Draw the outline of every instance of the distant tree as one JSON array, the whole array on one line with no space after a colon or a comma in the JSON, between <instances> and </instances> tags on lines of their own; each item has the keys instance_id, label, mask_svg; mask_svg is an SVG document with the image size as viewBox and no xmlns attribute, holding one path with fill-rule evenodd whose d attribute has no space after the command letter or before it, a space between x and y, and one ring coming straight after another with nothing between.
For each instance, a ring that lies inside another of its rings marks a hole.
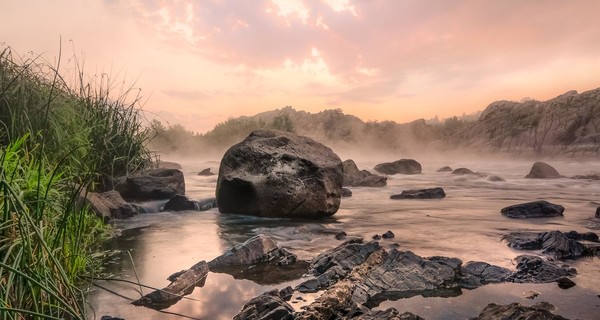
<instances>
[{"instance_id":1,"label":"distant tree","mask_svg":"<svg viewBox=\"0 0 600 320\"><path fill-rule=\"evenodd\" d=\"M272 120L271 124L271 128L284 131L291 132L295 132L295 126L293 122L289 117L288 115L283 114L277 116Z\"/></svg>"}]
</instances>

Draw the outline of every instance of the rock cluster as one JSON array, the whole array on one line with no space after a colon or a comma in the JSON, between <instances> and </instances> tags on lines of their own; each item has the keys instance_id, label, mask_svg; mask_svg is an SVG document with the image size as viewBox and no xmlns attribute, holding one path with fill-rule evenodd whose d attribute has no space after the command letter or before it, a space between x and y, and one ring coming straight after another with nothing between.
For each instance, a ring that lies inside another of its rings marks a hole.
<instances>
[{"instance_id":1,"label":"rock cluster","mask_svg":"<svg viewBox=\"0 0 600 320\"><path fill-rule=\"evenodd\" d=\"M366 170L359 170L354 161L350 159L343 162L343 186L360 187L383 187L387 185L387 177L373 174Z\"/></svg>"}]
</instances>

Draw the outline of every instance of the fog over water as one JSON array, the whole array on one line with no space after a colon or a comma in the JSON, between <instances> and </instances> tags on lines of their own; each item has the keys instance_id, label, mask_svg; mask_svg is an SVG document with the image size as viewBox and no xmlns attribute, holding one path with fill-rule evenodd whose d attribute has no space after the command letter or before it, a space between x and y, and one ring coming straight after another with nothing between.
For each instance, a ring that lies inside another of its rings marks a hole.
<instances>
[{"instance_id":1,"label":"fog over water","mask_svg":"<svg viewBox=\"0 0 600 320\"><path fill-rule=\"evenodd\" d=\"M600 204L600 182L567 178L551 179L524 179L534 161L527 160L501 160L492 156L484 160L461 160L457 158L440 156L424 156L416 159L423 165L423 173L419 175L396 175L388 177L388 186L381 188L352 187L353 197L342 199L340 210L330 219L314 221L300 221L219 214L217 209L201 212L163 213L141 214L131 219L115 222L116 227L124 230L123 235L112 240L108 247L113 249L130 250L132 260L124 253L111 265L115 276L160 288L168 285L167 277L173 273L190 267L200 260L210 261L230 247L260 233L273 237L278 243L304 259L310 259L322 252L341 244L333 235L342 230L352 237L367 238L392 230L396 237L379 241L384 247L413 252L423 257L438 255L459 258L464 262L476 260L514 269L512 261L517 255L529 252L513 250L501 241L502 234L512 231L597 231L600 227L600 220L594 218L594 212ZM527 306L545 300L559 307L555 313L569 318L594 319L600 312L600 264L597 257L565 262L577 269L576 286L568 290L559 289L556 283L542 284L516 284L508 283L489 285L473 290L464 290L456 297L417 297L383 302L378 308L395 307L402 312L409 311L427 319L462 319L476 316L488 304L518 302ZM235 279L230 275L210 272L204 286L196 289L188 298L163 311L205 319L231 319L248 300L270 289L297 285L302 279L286 280L269 272L254 280ZM130 301L97 288L89 297L97 318L102 315L118 316L127 319L181 319L180 317L130 305ZM501 216L500 211L505 206L542 199L565 206L564 218L517 220ZM218 173L218 162L189 162L183 162L187 195L196 200L214 197L217 177L196 176L200 170L208 167ZM600 161L548 160L564 177L600 171ZM448 197L438 200L390 200L389 196L404 189L443 187ZM435 171L445 165L455 168L465 167L474 171L505 178L504 182L493 182L482 176L459 176ZM98 283L133 299L139 298L136 286L115 282ZM357 159L358 168L371 170L379 161ZM524 299L523 292L534 290L542 293L534 300ZM310 301L314 294L304 297ZM290 303L296 308L301 303Z\"/></svg>"}]
</instances>

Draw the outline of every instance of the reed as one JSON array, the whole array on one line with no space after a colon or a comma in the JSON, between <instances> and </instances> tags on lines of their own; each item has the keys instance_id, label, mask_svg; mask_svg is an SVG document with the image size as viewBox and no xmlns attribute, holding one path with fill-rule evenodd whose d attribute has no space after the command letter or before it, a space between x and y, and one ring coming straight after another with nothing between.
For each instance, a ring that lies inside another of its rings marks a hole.
<instances>
[{"instance_id":1,"label":"reed","mask_svg":"<svg viewBox=\"0 0 600 320\"><path fill-rule=\"evenodd\" d=\"M101 256L100 243L111 231L78 200L83 187L89 190L106 188L105 182L115 176L124 175L143 169L151 164L150 154L145 146L146 134L142 125L141 98L130 88L113 93L114 87L105 74L87 81L83 69L76 65L79 75L77 83L69 86L60 74L60 53L58 65L53 66L41 57L23 59L14 55L10 48L0 49L0 319L82 319L86 317L85 292L80 276L84 274L95 274L99 261L94 257Z\"/></svg>"}]
</instances>

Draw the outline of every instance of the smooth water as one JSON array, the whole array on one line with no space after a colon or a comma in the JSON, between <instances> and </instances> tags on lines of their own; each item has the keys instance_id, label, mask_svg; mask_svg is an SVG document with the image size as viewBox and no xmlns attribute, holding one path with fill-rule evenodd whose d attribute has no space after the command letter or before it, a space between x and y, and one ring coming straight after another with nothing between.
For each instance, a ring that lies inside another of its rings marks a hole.
<instances>
[{"instance_id":1,"label":"smooth water","mask_svg":"<svg viewBox=\"0 0 600 320\"><path fill-rule=\"evenodd\" d=\"M341 244L333 235L343 229L348 235L366 238L392 230L396 238L380 240L383 246L412 251L423 257L437 255L460 258L464 262L476 260L511 268L514 257L527 252L513 250L500 240L502 235L510 231L544 231L553 230L586 232L600 228L600 220L594 218L595 209L600 205L600 181L579 180L564 178L547 180L522 178L529 172L532 161L461 161L416 159L423 164L423 174L389 176L387 188L351 188L354 196L342 199L341 208L333 218L319 221L297 221L286 219L268 219L237 215L220 215L218 211L141 214L131 219L116 222L114 226L124 230L122 235L112 240L107 247L130 252L121 254L108 266L118 277L160 288L170 284L166 279L170 274L190 267L200 260L210 261L230 247L260 233L267 234L303 259L310 259L323 251ZM488 285L474 290L464 290L456 297L417 297L383 302L378 308L396 307L400 311L409 311L428 319L464 319L476 316L487 304L518 302L529 305L542 301L550 302L559 309L554 313L573 319L600 319L600 263L597 257L566 262L578 270L577 286L567 290L560 289L556 284L516 284L508 283ZM231 319L247 301L267 290L297 285L302 279L286 279L270 271L251 279L235 279L229 274L209 273L204 286L196 288L192 294L162 312L129 304L131 300L139 298L139 286L113 281L96 282L119 295L97 288L90 294L91 314L97 318L107 315L129 319L184 319L180 315L201 319ZM514 220L500 216L500 209L506 206L541 199L565 206L564 218ZM193 199L213 198L217 176L205 177L195 175L208 166L216 173L218 162L184 164L187 195ZM390 200L389 196L403 189L443 187L448 197L438 200ZM600 172L600 162L549 161L564 176ZM505 182L493 182L479 176L459 176L435 171L446 164L454 168L461 167L504 178ZM534 300L524 299L523 293L530 290L538 291L541 295ZM294 308L307 303L315 296L306 295L304 301L292 299ZM376 162L359 162L359 168L372 169ZM144 289L144 295L152 290Z\"/></svg>"}]
</instances>

